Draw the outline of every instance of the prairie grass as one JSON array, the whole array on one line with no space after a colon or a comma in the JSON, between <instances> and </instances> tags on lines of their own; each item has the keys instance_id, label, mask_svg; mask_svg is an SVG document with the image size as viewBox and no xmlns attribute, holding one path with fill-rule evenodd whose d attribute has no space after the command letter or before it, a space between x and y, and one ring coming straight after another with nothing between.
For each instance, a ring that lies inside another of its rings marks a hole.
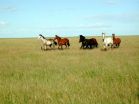
<instances>
[{"instance_id":1,"label":"prairie grass","mask_svg":"<svg viewBox=\"0 0 139 104\"><path fill-rule=\"evenodd\" d=\"M0 104L138 104L139 102L139 36L129 36L125 37L121 37L122 42L120 47L116 49L111 49L107 51L101 51L101 37L94 37L98 40L99 48L83 50L80 49L80 45L78 41L78 37L70 38L71 45L70 49L59 50L57 49L53 50L41 51L40 46L41 46L40 41L34 38L30 39L0 39Z\"/></svg>"}]
</instances>

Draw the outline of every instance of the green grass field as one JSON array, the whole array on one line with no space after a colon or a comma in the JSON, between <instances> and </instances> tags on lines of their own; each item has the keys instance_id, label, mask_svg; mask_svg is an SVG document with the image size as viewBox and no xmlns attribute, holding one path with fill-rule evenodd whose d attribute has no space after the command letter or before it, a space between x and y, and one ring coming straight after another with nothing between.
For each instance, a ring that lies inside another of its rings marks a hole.
<instances>
[{"instance_id":1,"label":"green grass field","mask_svg":"<svg viewBox=\"0 0 139 104\"><path fill-rule=\"evenodd\" d=\"M36 39L0 39L0 104L139 104L139 36L125 36L121 37L122 42L120 48L110 50L106 51L101 51L101 45L97 48L89 50L79 50L80 45L77 38L70 38L71 45L70 49L58 50L57 49L53 50L41 51L40 47L42 42ZM95 37L98 41L99 44L101 44L101 37Z\"/></svg>"}]
</instances>

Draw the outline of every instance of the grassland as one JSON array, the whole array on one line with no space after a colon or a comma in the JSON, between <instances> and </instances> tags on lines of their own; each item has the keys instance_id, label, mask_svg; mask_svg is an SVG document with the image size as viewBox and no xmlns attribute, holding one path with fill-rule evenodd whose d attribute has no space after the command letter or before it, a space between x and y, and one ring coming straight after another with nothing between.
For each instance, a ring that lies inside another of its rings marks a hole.
<instances>
[{"instance_id":1,"label":"grassland","mask_svg":"<svg viewBox=\"0 0 139 104\"><path fill-rule=\"evenodd\" d=\"M0 104L139 104L139 36L127 37L121 37L122 41L120 48L106 51L101 51L101 45L97 48L90 50L79 50L80 45L78 42L78 38L70 38L71 45L70 49L58 50L54 50L40 51L40 41L36 39L0 39ZM99 44L101 43L101 37L94 37L98 40Z\"/></svg>"}]
</instances>

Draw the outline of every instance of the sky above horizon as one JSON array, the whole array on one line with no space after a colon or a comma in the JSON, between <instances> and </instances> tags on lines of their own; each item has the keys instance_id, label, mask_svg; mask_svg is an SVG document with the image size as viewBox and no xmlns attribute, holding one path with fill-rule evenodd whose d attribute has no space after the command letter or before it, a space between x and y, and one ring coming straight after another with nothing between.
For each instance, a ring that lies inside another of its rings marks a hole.
<instances>
[{"instance_id":1,"label":"sky above horizon","mask_svg":"<svg viewBox=\"0 0 139 104\"><path fill-rule=\"evenodd\" d=\"M56 35L63 36L79 36L80 34L85 35L94 35L101 36L101 33L104 32L109 35L113 33L117 34L118 35L139 35L139 0L0 0L0 38L15 37L35 37L39 35L37 34L41 34L47 37L47 36L52 37Z\"/></svg>"}]
</instances>

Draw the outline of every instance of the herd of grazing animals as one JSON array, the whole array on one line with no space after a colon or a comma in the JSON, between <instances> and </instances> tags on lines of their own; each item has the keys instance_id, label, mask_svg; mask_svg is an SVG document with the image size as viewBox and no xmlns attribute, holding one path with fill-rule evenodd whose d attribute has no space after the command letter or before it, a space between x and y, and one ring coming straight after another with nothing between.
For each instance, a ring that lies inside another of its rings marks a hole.
<instances>
[{"instance_id":1,"label":"herd of grazing animals","mask_svg":"<svg viewBox=\"0 0 139 104\"><path fill-rule=\"evenodd\" d=\"M47 49L47 45L48 46L53 49L55 48L55 45L58 45L58 49L63 49L63 45L67 48L69 48L70 44L69 39L67 38L62 38L57 35L56 34L54 39L48 39L43 36L44 35L39 34L38 40L39 39L41 40L43 45L41 47L42 50L46 50ZM115 34L112 34L112 37L105 37L105 33L102 33L102 45L104 50L106 50L110 48L118 48L120 46L121 40L120 38L116 37L115 38ZM79 43L81 43L81 45L80 49L91 49L95 47L98 47L98 43L96 39L94 38L86 39L85 36L81 35L79 37Z\"/></svg>"}]
</instances>

